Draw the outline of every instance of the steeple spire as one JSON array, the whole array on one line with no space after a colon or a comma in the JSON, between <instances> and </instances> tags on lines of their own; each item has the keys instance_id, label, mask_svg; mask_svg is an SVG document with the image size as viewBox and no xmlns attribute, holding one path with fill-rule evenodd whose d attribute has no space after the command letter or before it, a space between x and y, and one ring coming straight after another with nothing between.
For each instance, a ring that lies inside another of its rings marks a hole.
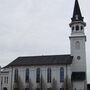
<instances>
[{"instance_id":1,"label":"steeple spire","mask_svg":"<svg viewBox=\"0 0 90 90\"><path fill-rule=\"evenodd\" d=\"M79 5L78 0L75 0L75 4L73 14L72 21L83 21L83 19Z\"/></svg>"}]
</instances>

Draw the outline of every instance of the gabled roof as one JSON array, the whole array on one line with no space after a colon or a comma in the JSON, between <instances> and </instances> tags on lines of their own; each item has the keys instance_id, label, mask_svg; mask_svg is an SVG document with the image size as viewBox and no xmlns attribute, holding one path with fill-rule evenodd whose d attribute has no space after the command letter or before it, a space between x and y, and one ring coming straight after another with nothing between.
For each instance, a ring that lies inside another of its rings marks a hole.
<instances>
[{"instance_id":1,"label":"gabled roof","mask_svg":"<svg viewBox=\"0 0 90 90\"><path fill-rule=\"evenodd\" d=\"M83 21L83 19L80 8L78 1L79 0L75 0L75 4L73 14L72 21Z\"/></svg>"},{"instance_id":2,"label":"gabled roof","mask_svg":"<svg viewBox=\"0 0 90 90\"><path fill-rule=\"evenodd\" d=\"M73 81L82 81L86 79L86 73L84 72L72 72L71 79Z\"/></svg>"},{"instance_id":3,"label":"gabled roof","mask_svg":"<svg viewBox=\"0 0 90 90\"><path fill-rule=\"evenodd\" d=\"M43 65L58 65L71 64L72 62L73 57L70 55L48 55L46 56L33 56L23 57L19 57L12 62L5 67L21 66L30 66Z\"/></svg>"}]
</instances>

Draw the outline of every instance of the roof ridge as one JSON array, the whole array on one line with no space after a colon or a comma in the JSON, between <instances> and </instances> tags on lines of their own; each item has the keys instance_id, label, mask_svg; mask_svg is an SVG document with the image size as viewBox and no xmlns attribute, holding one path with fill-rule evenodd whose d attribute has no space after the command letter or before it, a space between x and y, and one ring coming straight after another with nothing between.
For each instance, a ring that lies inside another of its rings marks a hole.
<instances>
[{"instance_id":1,"label":"roof ridge","mask_svg":"<svg viewBox=\"0 0 90 90\"><path fill-rule=\"evenodd\" d=\"M42 57L53 56L71 56L71 54L64 54L58 55L60 54L56 55L42 55L30 56L20 56L17 58L21 58L32 57Z\"/></svg>"}]
</instances>

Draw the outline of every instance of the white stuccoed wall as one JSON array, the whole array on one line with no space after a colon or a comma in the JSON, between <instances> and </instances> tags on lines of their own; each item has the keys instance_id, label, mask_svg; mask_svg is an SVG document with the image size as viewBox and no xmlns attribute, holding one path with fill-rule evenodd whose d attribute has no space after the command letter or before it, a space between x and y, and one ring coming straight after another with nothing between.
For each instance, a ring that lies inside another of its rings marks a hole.
<instances>
[{"instance_id":1,"label":"white stuccoed wall","mask_svg":"<svg viewBox=\"0 0 90 90\"><path fill-rule=\"evenodd\" d=\"M76 90L85 90L84 87L81 86L84 86L84 82L80 81L75 81L73 84L74 88L72 89L75 90L76 87Z\"/></svg>"},{"instance_id":2,"label":"white stuccoed wall","mask_svg":"<svg viewBox=\"0 0 90 90\"><path fill-rule=\"evenodd\" d=\"M86 73L86 58L85 45L85 37L78 37L76 38L71 38L71 55L74 56L72 66L72 70L73 72L78 71L82 71L80 72L85 71ZM76 49L75 46L76 41L79 41L80 43L80 49ZM77 56L80 56L80 60L77 59Z\"/></svg>"},{"instance_id":3,"label":"white stuccoed wall","mask_svg":"<svg viewBox=\"0 0 90 90\"><path fill-rule=\"evenodd\" d=\"M77 32L75 27L78 25L80 29L81 26L85 27L84 26L83 24L79 22L80 23L76 23L71 26L72 28L74 25L74 29L71 33L70 40L71 54L73 57L72 70L74 72L78 72L79 71L84 72L82 71L86 72L86 48L85 47L86 37L84 33L84 29L82 30L79 29ZM79 41L80 43L80 49L76 49L76 42ZM77 59L77 56L80 56L80 60Z\"/></svg>"},{"instance_id":4,"label":"white stuccoed wall","mask_svg":"<svg viewBox=\"0 0 90 90\"><path fill-rule=\"evenodd\" d=\"M23 83L24 87L26 87L25 78L25 72L26 68L29 68L30 74L30 78L33 84L34 88L38 87L37 86L36 79L36 69L39 67L41 70L42 75L45 82L48 88L49 87L52 85L49 83L47 83L47 68L49 68L50 67L52 71L52 80L54 77L57 81L58 90L60 90L61 86L62 88L62 83L60 83L60 67L64 67L64 78L66 78L66 65L61 66L53 65L55 66L51 65L53 66L30 66L32 67L28 66L24 67L25 66L19 67L17 67L9 68L9 75L8 73L9 77L8 75L9 79L9 83L8 86L7 85L5 86L9 88L7 89L9 90L13 90L14 78L14 70L17 68L19 71L19 75ZM68 78L72 79L71 78L71 67L69 64L67 67L67 72Z\"/></svg>"},{"instance_id":5,"label":"white stuccoed wall","mask_svg":"<svg viewBox=\"0 0 90 90\"><path fill-rule=\"evenodd\" d=\"M71 29L74 25L74 30L72 30L70 38L71 53L72 57L73 56L72 71L73 72L85 72L86 74L86 50L85 46L86 38L84 31L84 29L82 30L80 30L80 27L83 26L83 29L85 27L83 23L81 22L77 23L73 23L73 26L72 24ZM87 82L86 84L87 80L83 81L79 81L79 79L77 82L73 82L73 90L75 90L76 87L76 90L88 90L86 88L87 84ZM80 49L77 49L76 46L76 42L79 41L80 43ZM79 30L77 32L76 28L77 24L79 26ZM80 60L77 59L78 56L80 56Z\"/></svg>"}]
</instances>

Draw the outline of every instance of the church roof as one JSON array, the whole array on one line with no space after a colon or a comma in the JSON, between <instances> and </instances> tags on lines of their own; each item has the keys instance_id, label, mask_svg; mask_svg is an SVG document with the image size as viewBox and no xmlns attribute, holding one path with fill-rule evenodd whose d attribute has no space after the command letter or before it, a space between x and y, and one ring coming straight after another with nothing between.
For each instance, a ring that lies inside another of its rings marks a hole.
<instances>
[{"instance_id":1,"label":"church roof","mask_svg":"<svg viewBox=\"0 0 90 90\"><path fill-rule=\"evenodd\" d=\"M83 19L80 8L78 1L79 0L75 0L75 2L73 14L72 21L83 21Z\"/></svg>"},{"instance_id":2,"label":"church roof","mask_svg":"<svg viewBox=\"0 0 90 90\"><path fill-rule=\"evenodd\" d=\"M31 66L44 65L58 65L71 64L72 62L73 57L70 55L49 55L45 56L33 56L23 57L19 57L5 67L19 66Z\"/></svg>"},{"instance_id":3,"label":"church roof","mask_svg":"<svg viewBox=\"0 0 90 90\"><path fill-rule=\"evenodd\" d=\"M86 75L85 72L72 72L72 76L71 77L72 81L81 81L86 79Z\"/></svg>"}]
</instances>

